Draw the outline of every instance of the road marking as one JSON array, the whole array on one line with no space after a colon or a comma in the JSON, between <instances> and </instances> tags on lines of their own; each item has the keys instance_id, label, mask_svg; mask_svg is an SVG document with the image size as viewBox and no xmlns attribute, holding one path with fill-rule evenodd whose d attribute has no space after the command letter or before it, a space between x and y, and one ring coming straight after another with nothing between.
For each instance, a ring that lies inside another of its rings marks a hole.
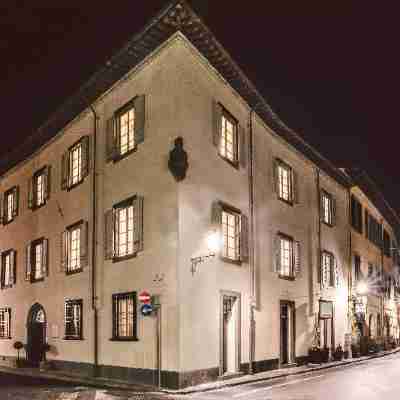
<instances>
[{"instance_id":1,"label":"road marking","mask_svg":"<svg viewBox=\"0 0 400 400\"><path fill-rule=\"evenodd\" d=\"M272 389L286 386L307 381L314 379L316 379L325 376L323 375L317 375L319 376L307 377L309 378L300 379L279 384L267 387L256 389L243 393L239 393L231 396L235 398L247 396L251 394L256 393L262 391L272 390Z\"/></svg>"}]
</instances>

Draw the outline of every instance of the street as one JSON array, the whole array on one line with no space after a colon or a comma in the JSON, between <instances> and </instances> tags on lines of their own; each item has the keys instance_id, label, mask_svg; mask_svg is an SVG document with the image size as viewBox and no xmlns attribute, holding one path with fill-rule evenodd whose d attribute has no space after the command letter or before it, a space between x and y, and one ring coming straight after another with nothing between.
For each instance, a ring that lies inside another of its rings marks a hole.
<instances>
[{"instance_id":1,"label":"street","mask_svg":"<svg viewBox=\"0 0 400 400\"><path fill-rule=\"evenodd\" d=\"M347 400L359 400L398 399L400 392L400 353L389 356L366 361L355 365L317 371L307 374L294 376L238 386L211 392L199 393L186 397L195 400L223 400L227 399L238 400L332 400L340 399Z\"/></svg>"}]
</instances>

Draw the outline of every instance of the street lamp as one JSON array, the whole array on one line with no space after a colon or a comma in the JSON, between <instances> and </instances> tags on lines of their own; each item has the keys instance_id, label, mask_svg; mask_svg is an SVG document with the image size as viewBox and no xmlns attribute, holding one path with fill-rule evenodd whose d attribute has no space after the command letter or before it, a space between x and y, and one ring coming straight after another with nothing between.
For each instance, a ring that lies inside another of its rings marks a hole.
<instances>
[{"instance_id":1,"label":"street lamp","mask_svg":"<svg viewBox=\"0 0 400 400\"><path fill-rule=\"evenodd\" d=\"M368 293L369 289L368 284L364 281L362 281L357 284L357 289L356 287L357 294L362 295L366 295Z\"/></svg>"},{"instance_id":2,"label":"street lamp","mask_svg":"<svg viewBox=\"0 0 400 400\"><path fill-rule=\"evenodd\" d=\"M213 258L220 248L221 241L219 232L215 231L213 231L208 234L206 238L206 242L209 253L207 254L196 257L191 258L191 270L193 276L196 271L197 271L197 266L202 263L209 259Z\"/></svg>"}]
</instances>

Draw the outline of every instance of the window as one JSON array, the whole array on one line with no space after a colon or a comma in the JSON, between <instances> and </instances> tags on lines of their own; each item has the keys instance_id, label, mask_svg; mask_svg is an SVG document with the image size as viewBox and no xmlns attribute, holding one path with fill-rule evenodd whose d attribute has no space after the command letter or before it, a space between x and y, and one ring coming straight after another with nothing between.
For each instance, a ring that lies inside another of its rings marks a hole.
<instances>
[{"instance_id":1,"label":"window","mask_svg":"<svg viewBox=\"0 0 400 400\"><path fill-rule=\"evenodd\" d=\"M47 166L36 172L33 176L29 181L28 202L28 207L31 209L35 209L40 207L44 205L49 197L50 191L50 166Z\"/></svg>"},{"instance_id":2,"label":"window","mask_svg":"<svg viewBox=\"0 0 400 400\"><path fill-rule=\"evenodd\" d=\"M82 340L82 300L65 300L65 339L70 340Z\"/></svg>"},{"instance_id":3,"label":"window","mask_svg":"<svg viewBox=\"0 0 400 400\"><path fill-rule=\"evenodd\" d=\"M61 187L62 190L67 190L71 189L82 182L89 173L89 159L90 155L89 136L85 136L72 146L63 154L62 159L61 168L62 172Z\"/></svg>"},{"instance_id":4,"label":"window","mask_svg":"<svg viewBox=\"0 0 400 400\"><path fill-rule=\"evenodd\" d=\"M3 289L12 287L16 282L16 252L13 250L9 250L2 253L1 256L1 288Z\"/></svg>"},{"instance_id":5,"label":"window","mask_svg":"<svg viewBox=\"0 0 400 400\"><path fill-rule=\"evenodd\" d=\"M144 142L145 114L145 96L141 95L136 97L128 103L115 112L113 117L108 121L107 128L107 152L106 150L107 161L117 161L122 158L123 158L135 150L138 144Z\"/></svg>"},{"instance_id":6,"label":"window","mask_svg":"<svg viewBox=\"0 0 400 400\"><path fill-rule=\"evenodd\" d=\"M241 219L240 217L240 213L226 208L222 210L222 256L225 258L236 261L240 261L240 233L241 229L240 224Z\"/></svg>"},{"instance_id":7,"label":"window","mask_svg":"<svg viewBox=\"0 0 400 400\"><path fill-rule=\"evenodd\" d=\"M368 278L371 278L373 276L374 268L372 263L368 263Z\"/></svg>"},{"instance_id":8,"label":"window","mask_svg":"<svg viewBox=\"0 0 400 400\"><path fill-rule=\"evenodd\" d=\"M137 331L136 298L136 292L130 292L132 293L117 294L113 295L113 340L137 340Z\"/></svg>"},{"instance_id":9,"label":"window","mask_svg":"<svg viewBox=\"0 0 400 400\"><path fill-rule=\"evenodd\" d=\"M0 311L0 339L11 339L11 309L9 308L1 308Z\"/></svg>"},{"instance_id":10,"label":"window","mask_svg":"<svg viewBox=\"0 0 400 400\"><path fill-rule=\"evenodd\" d=\"M391 241L389 233L385 230L383 230L383 248L384 254L388 257L392 256L391 255Z\"/></svg>"},{"instance_id":11,"label":"window","mask_svg":"<svg viewBox=\"0 0 400 400\"><path fill-rule=\"evenodd\" d=\"M283 201L292 205L294 202L298 202L297 193L296 174L294 170L286 163L279 159L275 159L273 164L274 184L274 189L277 193L278 199L283 200Z\"/></svg>"},{"instance_id":12,"label":"window","mask_svg":"<svg viewBox=\"0 0 400 400\"><path fill-rule=\"evenodd\" d=\"M373 243L380 248L381 248L383 239L383 230L382 226L374 217L369 214L367 210L365 210L365 225L366 237Z\"/></svg>"},{"instance_id":13,"label":"window","mask_svg":"<svg viewBox=\"0 0 400 400\"><path fill-rule=\"evenodd\" d=\"M223 110L221 117L221 127L219 147L219 154L224 158L233 164L237 166L238 160L238 133L237 122L227 111Z\"/></svg>"},{"instance_id":14,"label":"window","mask_svg":"<svg viewBox=\"0 0 400 400\"><path fill-rule=\"evenodd\" d=\"M62 268L67 274L71 274L82 271L85 266L87 266L88 260L87 222L81 221L67 228L62 234L62 249L61 262Z\"/></svg>"},{"instance_id":15,"label":"window","mask_svg":"<svg viewBox=\"0 0 400 400\"><path fill-rule=\"evenodd\" d=\"M48 240L42 238L32 242L27 246L26 253L26 280L33 282L40 281L44 279L48 272L48 266L47 262L48 258Z\"/></svg>"},{"instance_id":16,"label":"window","mask_svg":"<svg viewBox=\"0 0 400 400\"><path fill-rule=\"evenodd\" d=\"M5 192L3 202L3 224L7 224L13 221L13 220L18 214L19 192L19 187L16 186L9 190Z\"/></svg>"},{"instance_id":17,"label":"window","mask_svg":"<svg viewBox=\"0 0 400 400\"><path fill-rule=\"evenodd\" d=\"M136 255L137 252L143 250L143 198L139 196L135 196L118 204L111 210L107 212L105 217L106 223L106 259L122 259Z\"/></svg>"},{"instance_id":18,"label":"window","mask_svg":"<svg viewBox=\"0 0 400 400\"><path fill-rule=\"evenodd\" d=\"M321 264L322 270L322 286L325 287L335 287L336 285L336 264L334 256L332 253L323 250L322 255L322 266Z\"/></svg>"},{"instance_id":19,"label":"window","mask_svg":"<svg viewBox=\"0 0 400 400\"><path fill-rule=\"evenodd\" d=\"M330 194L323 190L321 192L321 213L322 221L326 224L330 226L334 225L335 208L334 203L335 203L333 198Z\"/></svg>"},{"instance_id":20,"label":"window","mask_svg":"<svg viewBox=\"0 0 400 400\"><path fill-rule=\"evenodd\" d=\"M279 232L276 237L275 250L276 257L275 262L275 266L274 270L278 273L279 277L289 279L295 279L295 277L299 275L300 271L300 244L291 237Z\"/></svg>"},{"instance_id":21,"label":"window","mask_svg":"<svg viewBox=\"0 0 400 400\"><path fill-rule=\"evenodd\" d=\"M361 266L361 259L359 255L355 255L354 258L354 278L356 282L360 281L362 279Z\"/></svg>"},{"instance_id":22,"label":"window","mask_svg":"<svg viewBox=\"0 0 400 400\"><path fill-rule=\"evenodd\" d=\"M362 216L362 207L360 202L352 195L351 198L351 222L354 229L360 233L364 232L363 231Z\"/></svg>"}]
</instances>

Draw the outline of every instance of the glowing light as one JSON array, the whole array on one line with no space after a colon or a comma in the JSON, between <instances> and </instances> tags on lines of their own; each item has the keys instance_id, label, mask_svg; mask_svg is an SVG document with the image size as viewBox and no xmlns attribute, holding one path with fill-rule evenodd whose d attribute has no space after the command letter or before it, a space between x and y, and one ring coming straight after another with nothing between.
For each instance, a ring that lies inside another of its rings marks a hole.
<instances>
[{"instance_id":1,"label":"glowing light","mask_svg":"<svg viewBox=\"0 0 400 400\"><path fill-rule=\"evenodd\" d=\"M368 284L365 282L359 282L357 285L357 293L361 295L366 295L368 292Z\"/></svg>"},{"instance_id":2,"label":"glowing light","mask_svg":"<svg viewBox=\"0 0 400 400\"><path fill-rule=\"evenodd\" d=\"M207 236L207 246L210 252L215 253L220 249L220 235L216 231L212 232Z\"/></svg>"}]
</instances>

